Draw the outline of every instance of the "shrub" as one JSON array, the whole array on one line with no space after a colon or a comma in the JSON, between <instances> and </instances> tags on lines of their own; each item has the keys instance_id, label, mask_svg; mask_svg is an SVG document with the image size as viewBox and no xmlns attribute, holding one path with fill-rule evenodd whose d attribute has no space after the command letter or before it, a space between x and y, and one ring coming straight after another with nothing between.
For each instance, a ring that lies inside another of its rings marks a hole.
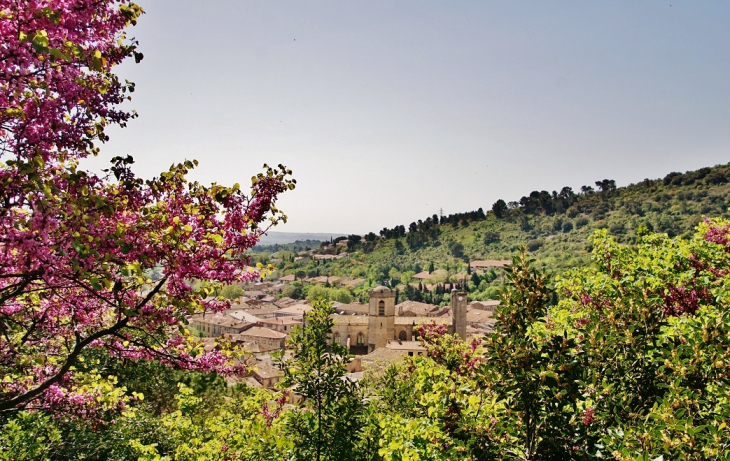
<instances>
[{"instance_id":1,"label":"shrub","mask_svg":"<svg viewBox=\"0 0 730 461\"><path fill-rule=\"evenodd\" d=\"M500 235L498 232L490 231L486 232L483 241L485 245L487 245L500 241Z\"/></svg>"},{"instance_id":2,"label":"shrub","mask_svg":"<svg viewBox=\"0 0 730 461\"><path fill-rule=\"evenodd\" d=\"M576 228L580 228L585 226L589 224L590 220L588 218L584 217L579 217L575 222L575 224Z\"/></svg>"},{"instance_id":3,"label":"shrub","mask_svg":"<svg viewBox=\"0 0 730 461\"><path fill-rule=\"evenodd\" d=\"M531 252L537 251L539 249L544 245L544 240L542 239L538 239L528 242L527 247L527 249Z\"/></svg>"},{"instance_id":4,"label":"shrub","mask_svg":"<svg viewBox=\"0 0 730 461\"><path fill-rule=\"evenodd\" d=\"M623 222L621 221L615 221L617 222L612 222L609 227L609 232L613 234L624 234L625 232L625 226Z\"/></svg>"},{"instance_id":5,"label":"shrub","mask_svg":"<svg viewBox=\"0 0 730 461\"><path fill-rule=\"evenodd\" d=\"M463 256L464 248L463 244L455 241L449 244L449 250L452 255L457 258L461 258Z\"/></svg>"},{"instance_id":6,"label":"shrub","mask_svg":"<svg viewBox=\"0 0 730 461\"><path fill-rule=\"evenodd\" d=\"M230 300L243 296L244 292L243 288L239 285L227 285L222 288L220 295L224 298Z\"/></svg>"}]
</instances>

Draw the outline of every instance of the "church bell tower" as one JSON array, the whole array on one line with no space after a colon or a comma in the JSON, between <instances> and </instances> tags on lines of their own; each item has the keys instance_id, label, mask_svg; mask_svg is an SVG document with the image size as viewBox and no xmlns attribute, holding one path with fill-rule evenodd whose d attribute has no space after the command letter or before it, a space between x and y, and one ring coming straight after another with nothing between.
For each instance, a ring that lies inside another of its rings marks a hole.
<instances>
[{"instance_id":1,"label":"church bell tower","mask_svg":"<svg viewBox=\"0 0 730 461\"><path fill-rule=\"evenodd\" d=\"M394 339L395 333L394 319L395 315L395 292L384 286L378 286L369 292L369 313L368 352L371 352L377 348L385 347L389 339Z\"/></svg>"}]
</instances>

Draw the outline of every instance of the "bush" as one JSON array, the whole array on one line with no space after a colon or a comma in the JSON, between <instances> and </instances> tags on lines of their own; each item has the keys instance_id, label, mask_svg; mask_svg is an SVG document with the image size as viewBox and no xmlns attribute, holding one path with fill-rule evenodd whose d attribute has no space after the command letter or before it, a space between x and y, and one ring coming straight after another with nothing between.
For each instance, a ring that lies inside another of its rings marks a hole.
<instances>
[{"instance_id":1,"label":"bush","mask_svg":"<svg viewBox=\"0 0 730 461\"><path fill-rule=\"evenodd\" d=\"M286 286L282 291L282 297L288 297L294 299L304 299L304 294L302 289L302 285L299 281L294 283Z\"/></svg>"},{"instance_id":2,"label":"bush","mask_svg":"<svg viewBox=\"0 0 730 461\"><path fill-rule=\"evenodd\" d=\"M579 217L575 222L575 224L576 228L580 228L585 226L589 224L590 222L590 220L588 218L584 217Z\"/></svg>"},{"instance_id":3,"label":"bush","mask_svg":"<svg viewBox=\"0 0 730 461\"><path fill-rule=\"evenodd\" d=\"M572 222L568 221L564 223L562 227L562 231L565 233L567 233L573 230L573 226Z\"/></svg>"},{"instance_id":4,"label":"bush","mask_svg":"<svg viewBox=\"0 0 730 461\"><path fill-rule=\"evenodd\" d=\"M452 255L457 258L461 258L463 255L464 247L461 243L454 241L449 244L449 250Z\"/></svg>"},{"instance_id":5,"label":"bush","mask_svg":"<svg viewBox=\"0 0 730 461\"><path fill-rule=\"evenodd\" d=\"M623 222L621 221L618 221L611 223L609 227L609 232L612 234L624 234L625 232L625 226Z\"/></svg>"},{"instance_id":6,"label":"bush","mask_svg":"<svg viewBox=\"0 0 730 461\"><path fill-rule=\"evenodd\" d=\"M527 249L531 252L537 251L540 248L544 245L544 240L542 239L538 239L528 242L527 247Z\"/></svg>"},{"instance_id":7,"label":"bush","mask_svg":"<svg viewBox=\"0 0 730 461\"><path fill-rule=\"evenodd\" d=\"M707 184L711 184L715 185L727 183L728 179L724 173L717 171L715 171L706 176L705 180Z\"/></svg>"},{"instance_id":8,"label":"bush","mask_svg":"<svg viewBox=\"0 0 730 461\"><path fill-rule=\"evenodd\" d=\"M485 245L487 245L500 241L500 235L498 232L490 231L486 232L483 241Z\"/></svg>"},{"instance_id":9,"label":"bush","mask_svg":"<svg viewBox=\"0 0 730 461\"><path fill-rule=\"evenodd\" d=\"M341 303L348 304L352 302L352 295L346 288L331 288L318 285L312 285L307 294L306 299L311 302L317 301L319 299L332 302L336 301Z\"/></svg>"},{"instance_id":10,"label":"bush","mask_svg":"<svg viewBox=\"0 0 730 461\"><path fill-rule=\"evenodd\" d=\"M238 285L228 285L221 288L220 296L226 299L231 300L244 296L245 293L242 287Z\"/></svg>"}]
</instances>

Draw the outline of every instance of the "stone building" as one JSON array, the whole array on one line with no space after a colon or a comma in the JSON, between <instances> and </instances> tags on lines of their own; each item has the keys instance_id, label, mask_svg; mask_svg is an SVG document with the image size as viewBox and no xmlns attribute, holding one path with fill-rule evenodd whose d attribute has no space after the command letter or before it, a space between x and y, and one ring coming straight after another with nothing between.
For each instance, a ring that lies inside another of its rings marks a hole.
<instances>
[{"instance_id":1,"label":"stone building","mask_svg":"<svg viewBox=\"0 0 730 461\"><path fill-rule=\"evenodd\" d=\"M283 350L285 346L286 339L288 335L284 333L272 330L268 328L254 326L235 335L231 335L232 341L237 342L244 342L254 344L259 344L270 347L275 347Z\"/></svg>"},{"instance_id":2,"label":"stone building","mask_svg":"<svg viewBox=\"0 0 730 461\"><path fill-rule=\"evenodd\" d=\"M265 388L272 388L283 378L283 372L282 372L274 366L262 363L258 363L252 373L253 377Z\"/></svg>"},{"instance_id":3,"label":"stone building","mask_svg":"<svg viewBox=\"0 0 730 461\"><path fill-rule=\"evenodd\" d=\"M380 285L369 292L368 314L338 315L333 316L335 325L332 330L332 341L347 346L352 354L368 354L377 349L386 347L389 341L414 341L418 339L416 328L419 324L432 321L438 324L448 324L450 333L455 333L466 339L467 315L467 297L465 293L452 291L452 297L451 316L435 317L404 317L396 316L395 301L395 292Z\"/></svg>"},{"instance_id":4,"label":"stone building","mask_svg":"<svg viewBox=\"0 0 730 461\"><path fill-rule=\"evenodd\" d=\"M458 292L454 289L451 294L452 314L453 321L449 333L457 335L464 341L467 337L466 333L467 321L467 298L466 293Z\"/></svg>"},{"instance_id":5,"label":"stone building","mask_svg":"<svg viewBox=\"0 0 730 461\"><path fill-rule=\"evenodd\" d=\"M377 348L385 347L387 340L395 338L395 293L391 290L383 286L379 286L369 292L369 317L368 340L368 352L371 352Z\"/></svg>"},{"instance_id":6,"label":"stone building","mask_svg":"<svg viewBox=\"0 0 730 461\"><path fill-rule=\"evenodd\" d=\"M236 334L254 326L254 323L223 313L201 313L192 315L188 319L190 326L199 333L202 337L217 337L223 334Z\"/></svg>"}]
</instances>

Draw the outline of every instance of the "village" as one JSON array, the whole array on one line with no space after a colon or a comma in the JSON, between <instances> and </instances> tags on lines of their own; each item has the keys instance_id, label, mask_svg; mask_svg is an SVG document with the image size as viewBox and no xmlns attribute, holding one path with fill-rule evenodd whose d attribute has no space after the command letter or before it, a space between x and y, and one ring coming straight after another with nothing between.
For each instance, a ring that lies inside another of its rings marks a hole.
<instances>
[{"instance_id":1,"label":"village","mask_svg":"<svg viewBox=\"0 0 730 461\"><path fill-rule=\"evenodd\" d=\"M468 294L457 290L455 285L446 284L446 288L451 290L451 304L443 306L408 300L396 304L396 290L383 286L378 286L368 290L368 302L332 302L335 312L332 316L334 324L330 340L347 347L351 356L347 378L357 382L370 369L386 366L399 360L404 356L423 355L425 350L418 340L418 326L427 323L447 326L450 333L459 335L463 339L484 335L492 330L494 309L499 305L499 300L469 301ZM299 279L294 275L274 275L243 285L243 295L231 301L230 308L218 313L200 313L188 317L189 328L203 340L207 348L213 348L216 340L222 338L247 351L246 363L251 370L247 376L235 379L251 386L272 389L284 376L273 356L280 354L287 357L287 341L294 328L303 325L306 314L313 309L309 301L282 296L288 286L294 282L331 287L352 287L363 284L365 280L328 276L304 277ZM505 266L509 261L472 261L472 269L479 270ZM436 287L425 284L431 276L427 270L415 275L416 284L431 290ZM333 255L313 255L314 258Z\"/></svg>"}]
</instances>

